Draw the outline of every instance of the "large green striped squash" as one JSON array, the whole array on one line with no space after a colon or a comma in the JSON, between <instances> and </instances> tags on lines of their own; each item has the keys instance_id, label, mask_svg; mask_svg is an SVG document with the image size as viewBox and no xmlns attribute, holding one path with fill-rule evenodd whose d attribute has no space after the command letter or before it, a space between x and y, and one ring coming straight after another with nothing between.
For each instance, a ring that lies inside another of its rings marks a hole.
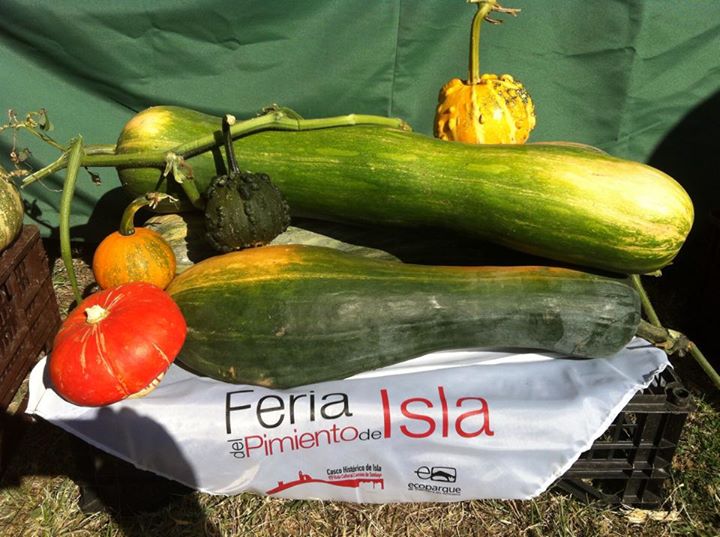
<instances>
[{"instance_id":1,"label":"large green striped squash","mask_svg":"<svg viewBox=\"0 0 720 537\"><path fill-rule=\"evenodd\" d=\"M631 340L641 317L638 293L625 281L562 268L534 267L456 267L415 265L362 257L323 247L296 245L275 245L235 252L202 261L175 278L167 290L180 307L188 325L188 335L178 360L195 372L225 381L277 387L287 387L345 377L441 349L496 346L541 349L581 357L611 356Z\"/></svg>"},{"instance_id":2,"label":"large green striped squash","mask_svg":"<svg viewBox=\"0 0 720 537\"><path fill-rule=\"evenodd\" d=\"M0 251L4 250L17 236L20 232L22 228L24 210L20 194L13 184L6 180L0 177Z\"/></svg>"},{"instance_id":3,"label":"large green striped squash","mask_svg":"<svg viewBox=\"0 0 720 537\"><path fill-rule=\"evenodd\" d=\"M266 131L236 139L234 146L241 169L267 173L284 194L294 214L338 221L443 229L492 241L521 251L569 263L628 273L646 273L662 268L677 255L693 223L693 204L682 187L665 173L643 164L627 161L581 147L557 145L479 145L447 142L411 132L376 126L355 126L296 132ZM118 154L166 150L220 129L220 118L177 107L153 107L138 114L125 125L117 144ZM121 181L134 196L163 187L183 199L179 186L161 180L161 169L123 167L119 171ZM203 192L217 173L216 163L224 160L219 149L189 158L197 187Z\"/></svg>"}]
</instances>

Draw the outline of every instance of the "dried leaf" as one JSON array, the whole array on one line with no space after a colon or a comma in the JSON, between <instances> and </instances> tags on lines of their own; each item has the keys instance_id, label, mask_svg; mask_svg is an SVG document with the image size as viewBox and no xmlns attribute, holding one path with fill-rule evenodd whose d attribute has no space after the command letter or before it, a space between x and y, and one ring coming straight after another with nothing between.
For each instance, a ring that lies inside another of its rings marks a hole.
<instances>
[{"instance_id":1,"label":"dried leaf","mask_svg":"<svg viewBox=\"0 0 720 537\"><path fill-rule=\"evenodd\" d=\"M52 131L54 128L48 117L47 112L44 108L38 112L38 116L37 121L39 127L44 131Z\"/></svg>"},{"instance_id":2,"label":"dried leaf","mask_svg":"<svg viewBox=\"0 0 720 537\"><path fill-rule=\"evenodd\" d=\"M625 516L631 524L644 524L649 520L659 522L675 522L680 519L680 515L678 511L674 510L668 511L659 511L647 510L635 508L626 512Z\"/></svg>"}]
</instances>

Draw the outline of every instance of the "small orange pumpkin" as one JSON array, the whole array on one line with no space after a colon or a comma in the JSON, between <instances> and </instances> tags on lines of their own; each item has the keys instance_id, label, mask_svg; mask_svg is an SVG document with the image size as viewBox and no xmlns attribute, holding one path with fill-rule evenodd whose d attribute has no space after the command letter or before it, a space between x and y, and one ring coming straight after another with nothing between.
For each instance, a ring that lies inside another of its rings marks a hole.
<instances>
[{"instance_id":1,"label":"small orange pumpkin","mask_svg":"<svg viewBox=\"0 0 720 537\"><path fill-rule=\"evenodd\" d=\"M435 136L444 140L481 144L525 143L536 123L534 105L529 94L522 84L510 75L479 74L479 42L481 20L498 21L487 18L489 11L498 11L514 15L520 10L503 8L493 0L478 2L478 10L473 19L470 44L470 61L468 82L455 78L446 83L440 91L435 119Z\"/></svg>"},{"instance_id":2,"label":"small orange pumpkin","mask_svg":"<svg viewBox=\"0 0 720 537\"><path fill-rule=\"evenodd\" d=\"M131 282L143 282L150 283L164 289L174 277L176 269L176 259L172 249L159 233L150 229L141 227L135 228L133 224L135 213L142 207L156 204L157 194L150 193L136 199L128 206L123 214L119 230L106 237L95 250L92 266L96 281L101 288L105 289Z\"/></svg>"}]
</instances>

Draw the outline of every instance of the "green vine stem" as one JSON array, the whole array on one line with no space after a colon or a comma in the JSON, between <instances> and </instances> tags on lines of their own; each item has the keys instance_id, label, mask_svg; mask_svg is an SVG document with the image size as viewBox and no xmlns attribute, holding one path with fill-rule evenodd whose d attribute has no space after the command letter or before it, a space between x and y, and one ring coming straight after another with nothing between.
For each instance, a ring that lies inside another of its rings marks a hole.
<instances>
[{"instance_id":1,"label":"green vine stem","mask_svg":"<svg viewBox=\"0 0 720 537\"><path fill-rule=\"evenodd\" d=\"M653 306L652 305L648 295L642 284L640 275L636 274L632 274L631 279L634 287L640 296L642 308L651 324L662 329L662 324Z\"/></svg>"},{"instance_id":2,"label":"green vine stem","mask_svg":"<svg viewBox=\"0 0 720 537\"><path fill-rule=\"evenodd\" d=\"M478 2L477 11L472 20L470 41L469 58L469 63L468 84L473 85L479 83L480 79L479 59L480 43L480 32L483 21L492 10L496 3L495 0L484 1Z\"/></svg>"},{"instance_id":3,"label":"green vine stem","mask_svg":"<svg viewBox=\"0 0 720 537\"><path fill-rule=\"evenodd\" d=\"M116 145L112 144L94 144L92 145L86 145L84 153L86 155L110 155L115 154L116 149Z\"/></svg>"},{"instance_id":4,"label":"green vine stem","mask_svg":"<svg viewBox=\"0 0 720 537\"><path fill-rule=\"evenodd\" d=\"M69 149L61 154L61 156L55 161L35 172L25 177L22 181L21 185L23 188L38 180L57 172L66 167L68 162ZM32 179L33 177L37 177L37 179Z\"/></svg>"},{"instance_id":5,"label":"green vine stem","mask_svg":"<svg viewBox=\"0 0 720 537\"><path fill-rule=\"evenodd\" d=\"M356 114L314 119L305 119L293 117L281 110L276 110L262 116L238 122L231 127L231 136L236 138L265 130L275 130L298 131L364 125L371 125L408 130L412 130L403 119L379 116ZM218 145L214 132L164 151L127 154L108 153L107 146L88 146L81 161L82 167L119 167L134 168L151 167L164 168L168 162L168 155L172 154L186 159L214 148ZM25 187L65 167L65 153L58 160L38 171L25 177L21 185Z\"/></svg>"},{"instance_id":6,"label":"green vine stem","mask_svg":"<svg viewBox=\"0 0 720 537\"><path fill-rule=\"evenodd\" d=\"M185 159L212 149L218 145L215 133L210 133L195 140L179 145L169 151L117 155L114 145L83 145L82 137L78 136L56 161L25 177L20 186L25 187L65 168L67 172L62 194L59 217L61 256L66 267L74 295L79 304L82 298L72 263L70 243L70 211L79 167L151 167L164 168L166 175L171 171L195 206L202 208L202 199L193 180L183 170L188 169ZM409 125L402 119L379 116L356 114L315 119L304 119L289 109L273 108L263 115L234 124L229 131L234 138L269 129L296 131L363 125L371 125L410 130ZM53 147L63 147L53 142Z\"/></svg>"},{"instance_id":7,"label":"green vine stem","mask_svg":"<svg viewBox=\"0 0 720 537\"><path fill-rule=\"evenodd\" d=\"M657 314L642 283L639 275L631 275L633 285L640 295L643 310L648 318L650 323L642 321L638 328L637 335L666 350L668 354L678 353L681 357L689 353L708 376L716 388L720 390L720 375L713 367L696 344L690 340L683 334L673 330L669 330L663 327Z\"/></svg>"},{"instance_id":8,"label":"green vine stem","mask_svg":"<svg viewBox=\"0 0 720 537\"><path fill-rule=\"evenodd\" d=\"M191 178L186 180L181 183L181 186L186 196L194 207L200 210L204 210L205 206L205 202L196 185L193 179Z\"/></svg>"},{"instance_id":9,"label":"green vine stem","mask_svg":"<svg viewBox=\"0 0 720 537\"><path fill-rule=\"evenodd\" d=\"M168 152L165 156L165 168L163 172L163 177L167 177L168 175L172 175L173 179L181 186L186 196L195 208L200 210L204 210L205 204L204 200L197 188L197 186L192 176L191 168L182 156L172 152Z\"/></svg>"},{"instance_id":10,"label":"green vine stem","mask_svg":"<svg viewBox=\"0 0 720 537\"><path fill-rule=\"evenodd\" d=\"M71 247L70 242L70 227L69 223L72 199L74 193L76 180L81 164L83 149L83 141L82 136L77 136L71 144L68 154L67 161L67 170L61 198L59 216L61 224L60 229L60 241L61 257L66 268L75 299L77 304L81 303L82 297L78 284L72 261ZM61 225L64 221L65 225Z\"/></svg>"},{"instance_id":11,"label":"green vine stem","mask_svg":"<svg viewBox=\"0 0 720 537\"><path fill-rule=\"evenodd\" d=\"M688 351L693 357L703 370L709 377L717 389L720 389L720 376L694 342L689 341Z\"/></svg>"}]
</instances>

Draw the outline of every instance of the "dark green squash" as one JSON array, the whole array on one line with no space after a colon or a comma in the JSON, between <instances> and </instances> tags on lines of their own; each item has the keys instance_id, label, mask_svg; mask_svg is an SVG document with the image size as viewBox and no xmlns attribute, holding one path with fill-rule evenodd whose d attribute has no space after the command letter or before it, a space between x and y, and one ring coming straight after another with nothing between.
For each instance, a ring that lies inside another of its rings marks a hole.
<instances>
[{"instance_id":1,"label":"dark green squash","mask_svg":"<svg viewBox=\"0 0 720 537\"><path fill-rule=\"evenodd\" d=\"M457 267L416 265L365 258L322 247L291 245L267 246L230 253L202 261L176 278L167 290L182 310L190 330L178 360L191 370L223 381L285 387L341 378L443 349L496 346L540 349L581 357L609 356L623 348L633 337L640 319L640 297L627 281L561 268L537 267Z\"/></svg>"}]
</instances>

